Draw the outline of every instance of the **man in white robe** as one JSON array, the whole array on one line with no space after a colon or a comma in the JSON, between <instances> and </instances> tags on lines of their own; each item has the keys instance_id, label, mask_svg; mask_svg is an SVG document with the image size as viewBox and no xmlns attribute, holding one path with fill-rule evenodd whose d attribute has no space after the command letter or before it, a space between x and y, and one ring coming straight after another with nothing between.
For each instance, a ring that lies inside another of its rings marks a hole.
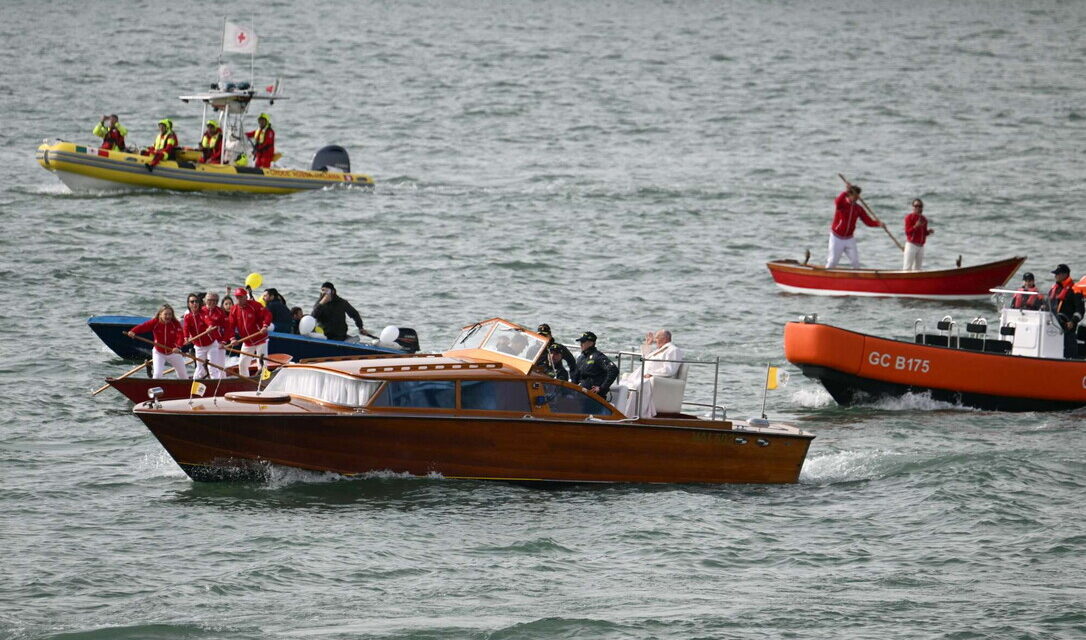
<instances>
[{"instance_id":1,"label":"man in white robe","mask_svg":"<svg viewBox=\"0 0 1086 640\"><path fill-rule=\"evenodd\" d=\"M641 346L641 351L644 361L644 375L640 366L623 376L619 384L627 389L620 410L628 416L654 417L656 413L653 398L655 379L660 377L673 378L678 375L683 357L683 351L673 344L671 332L662 328L654 334L650 331L646 336L645 341ZM637 409L637 397L640 397L640 413Z\"/></svg>"}]
</instances>

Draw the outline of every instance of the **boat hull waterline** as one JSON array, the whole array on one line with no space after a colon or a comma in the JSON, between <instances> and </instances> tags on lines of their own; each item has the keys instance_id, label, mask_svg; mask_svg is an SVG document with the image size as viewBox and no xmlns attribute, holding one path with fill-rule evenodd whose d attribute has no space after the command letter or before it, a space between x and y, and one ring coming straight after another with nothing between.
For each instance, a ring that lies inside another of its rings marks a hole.
<instances>
[{"instance_id":1,"label":"boat hull waterline","mask_svg":"<svg viewBox=\"0 0 1086 640\"><path fill-rule=\"evenodd\" d=\"M348 415L268 417L225 413L218 419L160 409L138 404L136 414L190 478L199 481L262 477L268 464L348 475L387 471L415 476L536 482L677 483L796 483L813 435L699 427L695 418L687 428L647 420L642 422L533 420L466 417Z\"/></svg>"},{"instance_id":2,"label":"boat hull waterline","mask_svg":"<svg viewBox=\"0 0 1086 640\"><path fill-rule=\"evenodd\" d=\"M1004 286L1025 261L1025 257L1017 257L973 266L950 269L912 271L865 269L831 268L802 264L793 260L768 261L767 266L776 284L786 292L814 295L840 296L905 297L929 299L987 298L990 289Z\"/></svg>"},{"instance_id":3,"label":"boat hull waterline","mask_svg":"<svg viewBox=\"0 0 1086 640\"><path fill-rule=\"evenodd\" d=\"M786 358L801 369L806 376L820 381L837 403L846 406L883 397L898 397L908 393L927 394L935 400L977 409L1007 411L1041 411L1068 410L1086 406L1086 361L1021 356L931 345L881 338L818 323L788 322L785 327L784 344Z\"/></svg>"}]
</instances>

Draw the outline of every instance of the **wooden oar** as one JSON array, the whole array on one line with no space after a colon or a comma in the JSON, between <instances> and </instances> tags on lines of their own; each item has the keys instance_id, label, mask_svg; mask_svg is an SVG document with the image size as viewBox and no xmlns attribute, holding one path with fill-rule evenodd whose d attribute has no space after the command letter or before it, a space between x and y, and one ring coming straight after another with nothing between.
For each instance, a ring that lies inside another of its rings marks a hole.
<instances>
[{"instance_id":1,"label":"wooden oar","mask_svg":"<svg viewBox=\"0 0 1086 640\"><path fill-rule=\"evenodd\" d=\"M856 195L857 199L870 216L877 222L879 222L884 230L900 251L904 251L903 245L897 240L884 223L882 223L859 194ZM839 172L839 177L844 181L847 187L851 188L853 185Z\"/></svg>"},{"instance_id":2,"label":"wooden oar","mask_svg":"<svg viewBox=\"0 0 1086 640\"><path fill-rule=\"evenodd\" d=\"M152 360L147 360L139 365L115 379L113 381L121 380L127 378L146 366ZM92 396L95 396L111 386L111 383L106 384L92 393Z\"/></svg>"},{"instance_id":3,"label":"wooden oar","mask_svg":"<svg viewBox=\"0 0 1086 640\"><path fill-rule=\"evenodd\" d=\"M184 344L189 344L211 332L213 330L217 328L214 324L201 333L186 340Z\"/></svg>"}]
</instances>

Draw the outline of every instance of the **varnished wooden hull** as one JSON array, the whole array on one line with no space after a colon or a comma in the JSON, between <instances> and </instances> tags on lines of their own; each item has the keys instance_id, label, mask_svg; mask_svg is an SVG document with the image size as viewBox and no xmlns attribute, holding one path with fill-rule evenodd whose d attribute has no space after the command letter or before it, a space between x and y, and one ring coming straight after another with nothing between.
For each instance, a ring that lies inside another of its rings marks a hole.
<instances>
[{"instance_id":1,"label":"varnished wooden hull","mask_svg":"<svg viewBox=\"0 0 1086 640\"><path fill-rule=\"evenodd\" d=\"M271 464L350 475L384 471L422 476L439 473L442 477L526 481L664 483L796 483L813 435L759 432L706 427L704 421L688 420L621 422L359 414L297 415L213 414L156 410L141 404L135 412L175 460L194 480L209 481L261 474L262 465Z\"/></svg>"}]
</instances>

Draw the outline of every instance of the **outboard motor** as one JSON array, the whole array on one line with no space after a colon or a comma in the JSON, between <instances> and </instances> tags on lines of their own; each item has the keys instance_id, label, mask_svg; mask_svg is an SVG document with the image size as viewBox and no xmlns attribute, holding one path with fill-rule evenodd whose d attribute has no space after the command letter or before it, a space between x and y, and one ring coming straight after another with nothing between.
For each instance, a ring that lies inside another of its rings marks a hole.
<instances>
[{"instance_id":1,"label":"outboard motor","mask_svg":"<svg viewBox=\"0 0 1086 640\"><path fill-rule=\"evenodd\" d=\"M315 154L311 164L311 169L315 171L327 171L331 169L337 170L346 173L350 173L350 164L348 152L342 146L334 145L330 145L322 148Z\"/></svg>"},{"instance_id":2,"label":"outboard motor","mask_svg":"<svg viewBox=\"0 0 1086 640\"><path fill-rule=\"evenodd\" d=\"M411 328L400 328L398 337L394 342L402 347L406 351L410 353L415 353L419 351L420 347L418 336L416 331Z\"/></svg>"}]
</instances>

